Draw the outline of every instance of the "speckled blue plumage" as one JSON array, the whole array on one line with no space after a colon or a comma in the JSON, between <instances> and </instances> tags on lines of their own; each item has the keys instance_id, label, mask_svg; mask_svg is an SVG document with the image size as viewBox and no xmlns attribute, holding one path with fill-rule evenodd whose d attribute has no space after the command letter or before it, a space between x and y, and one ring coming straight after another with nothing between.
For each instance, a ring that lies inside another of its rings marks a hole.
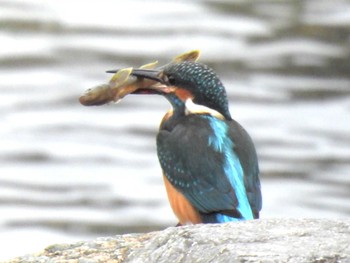
<instances>
[{"instance_id":1,"label":"speckled blue plumage","mask_svg":"<svg viewBox=\"0 0 350 263\"><path fill-rule=\"evenodd\" d=\"M206 65L188 61L176 64L171 64L164 69L164 73L172 77L174 86L180 86L185 88L191 92L194 96L194 102L198 104L205 105L210 108L216 110L225 116L225 118L230 119L231 117L228 107L228 103L226 91L222 83L213 70Z\"/></svg>"},{"instance_id":2,"label":"speckled blue plumage","mask_svg":"<svg viewBox=\"0 0 350 263\"><path fill-rule=\"evenodd\" d=\"M167 178L190 202L200 213L204 223L217 223L241 220L253 219L260 209L259 201L261 198L257 197L257 202L247 196L247 189L254 189L254 195L260 195L260 187L256 188L250 181L246 182L244 178L251 169L243 169L241 162L245 163L245 160L240 160L240 156L235 149L237 147L229 136L228 129L241 129L234 122L218 120L214 117L206 115L191 115L178 118L171 130L161 129L157 137L157 147L159 160ZM224 127L222 131L215 130L219 125ZM252 177L258 176L253 174ZM163 127L167 127L166 123Z\"/></svg>"},{"instance_id":3,"label":"speckled blue plumage","mask_svg":"<svg viewBox=\"0 0 350 263\"><path fill-rule=\"evenodd\" d=\"M172 85L189 90L194 96L194 102L205 106L220 112L226 119L222 120L207 114L194 114L186 115L184 111L185 107L184 103L173 94L164 94L174 108L173 116L162 123L157 138L157 150L160 163L166 177L173 186L184 195L200 214L203 223L220 223L258 218L262 203L260 187L258 161L254 145L249 135L237 122L232 119L228 109L228 103L225 88L214 72L207 66L191 62L183 62L178 64L170 65L163 72L172 78Z\"/></svg>"}]
</instances>

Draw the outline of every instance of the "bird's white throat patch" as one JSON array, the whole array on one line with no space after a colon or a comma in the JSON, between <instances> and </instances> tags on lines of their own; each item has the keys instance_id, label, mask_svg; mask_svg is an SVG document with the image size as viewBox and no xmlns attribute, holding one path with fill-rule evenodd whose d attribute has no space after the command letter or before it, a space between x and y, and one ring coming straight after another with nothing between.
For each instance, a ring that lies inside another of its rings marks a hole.
<instances>
[{"instance_id":1,"label":"bird's white throat patch","mask_svg":"<svg viewBox=\"0 0 350 263\"><path fill-rule=\"evenodd\" d=\"M192 99L188 98L185 102L185 113L186 115L195 114L207 114L211 115L216 118L224 120L225 119L223 115L217 111L206 106L197 104L192 101Z\"/></svg>"}]
</instances>

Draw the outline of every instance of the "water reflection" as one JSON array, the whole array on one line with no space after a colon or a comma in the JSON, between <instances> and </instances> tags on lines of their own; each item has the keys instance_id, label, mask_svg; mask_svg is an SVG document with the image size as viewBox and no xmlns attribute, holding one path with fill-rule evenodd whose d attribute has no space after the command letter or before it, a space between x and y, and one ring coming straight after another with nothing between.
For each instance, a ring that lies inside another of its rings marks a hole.
<instances>
[{"instance_id":1,"label":"water reflection","mask_svg":"<svg viewBox=\"0 0 350 263\"><path fill-rule=\"evenodd\" d=\"M0 135L0 180L1 240L9 249L3 258L39 249L48 243L96 236L161 229L177 223L167 204L155 151L155 137L160 119L168 106L166 101L156 96L127 98L121 104L90 108L80 106L76 98L87 88L107 80L106 69L143 64L159 58L161 64L177 54L196 48L203 50L201 61L215 68L225 84L229 95L232 115L248 129L256 143L261 165L264 202L262 217L348 217L350 213L349 199L350 195L350 131L349 114L350 90L349 5L347 1L195 1L190 3L171 1L157 1L153 3L135 0L116 5L109 1L44 1L0 1L0 69ZM28 236L38 235L37 244L25 238L19 250L17 242L8 242L9 238Z\"/></svg>"}]
</instances>

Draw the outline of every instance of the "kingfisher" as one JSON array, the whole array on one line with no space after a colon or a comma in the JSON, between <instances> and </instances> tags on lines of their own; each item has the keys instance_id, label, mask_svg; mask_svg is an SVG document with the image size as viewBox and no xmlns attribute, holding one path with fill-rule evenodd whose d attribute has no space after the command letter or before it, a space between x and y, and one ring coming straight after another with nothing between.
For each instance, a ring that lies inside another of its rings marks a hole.
<instances>
[{"instance_id":1,"label":"kingfisher","mask_svg":"<svg viewBox=\"0 0 350 263\"><path fill-rule=\"evenodd\" d=\"M129 73L138 79L138 87L134 87L130 93L135 94L156 94L164 96L172 106L162 119L156 141L158 159L163 172L164 182L171 208L179 221L179 225L206 223L221 223L257 219L262 206L262 199L257 154L252 139L243 127L231 117L226 90L216 73L207 65L196 62L196 58L182 61L175 61L157 69L135 68ZM121 93L126 89L131 90L127 86L119 88ZM142 85L144 79L146 84Z\"/></svg>"}]
</instances>

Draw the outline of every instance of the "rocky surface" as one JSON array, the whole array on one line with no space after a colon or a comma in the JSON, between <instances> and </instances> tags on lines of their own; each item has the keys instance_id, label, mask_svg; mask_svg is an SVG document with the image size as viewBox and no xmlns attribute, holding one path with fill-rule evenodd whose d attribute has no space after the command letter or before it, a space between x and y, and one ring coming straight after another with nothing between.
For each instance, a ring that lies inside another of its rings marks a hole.
<instances>
[{"instance_id":1,"label":"rocky surface","mask_svg":"<svg viewBox=\"0 0 350 263\"><path fill-rule=\"evenodd\" d=\"M209 225L200 225L168 228L162 231L143 234L130 234L104 238L72 244L63 244L49 246L41 252L16 258L8 261L13 263L24 262L82 262L86 263L109 262L192 262L316 262L350 262L350 220L295 219L266 219L236 223Z\"/></svg>"}]
</instances>

